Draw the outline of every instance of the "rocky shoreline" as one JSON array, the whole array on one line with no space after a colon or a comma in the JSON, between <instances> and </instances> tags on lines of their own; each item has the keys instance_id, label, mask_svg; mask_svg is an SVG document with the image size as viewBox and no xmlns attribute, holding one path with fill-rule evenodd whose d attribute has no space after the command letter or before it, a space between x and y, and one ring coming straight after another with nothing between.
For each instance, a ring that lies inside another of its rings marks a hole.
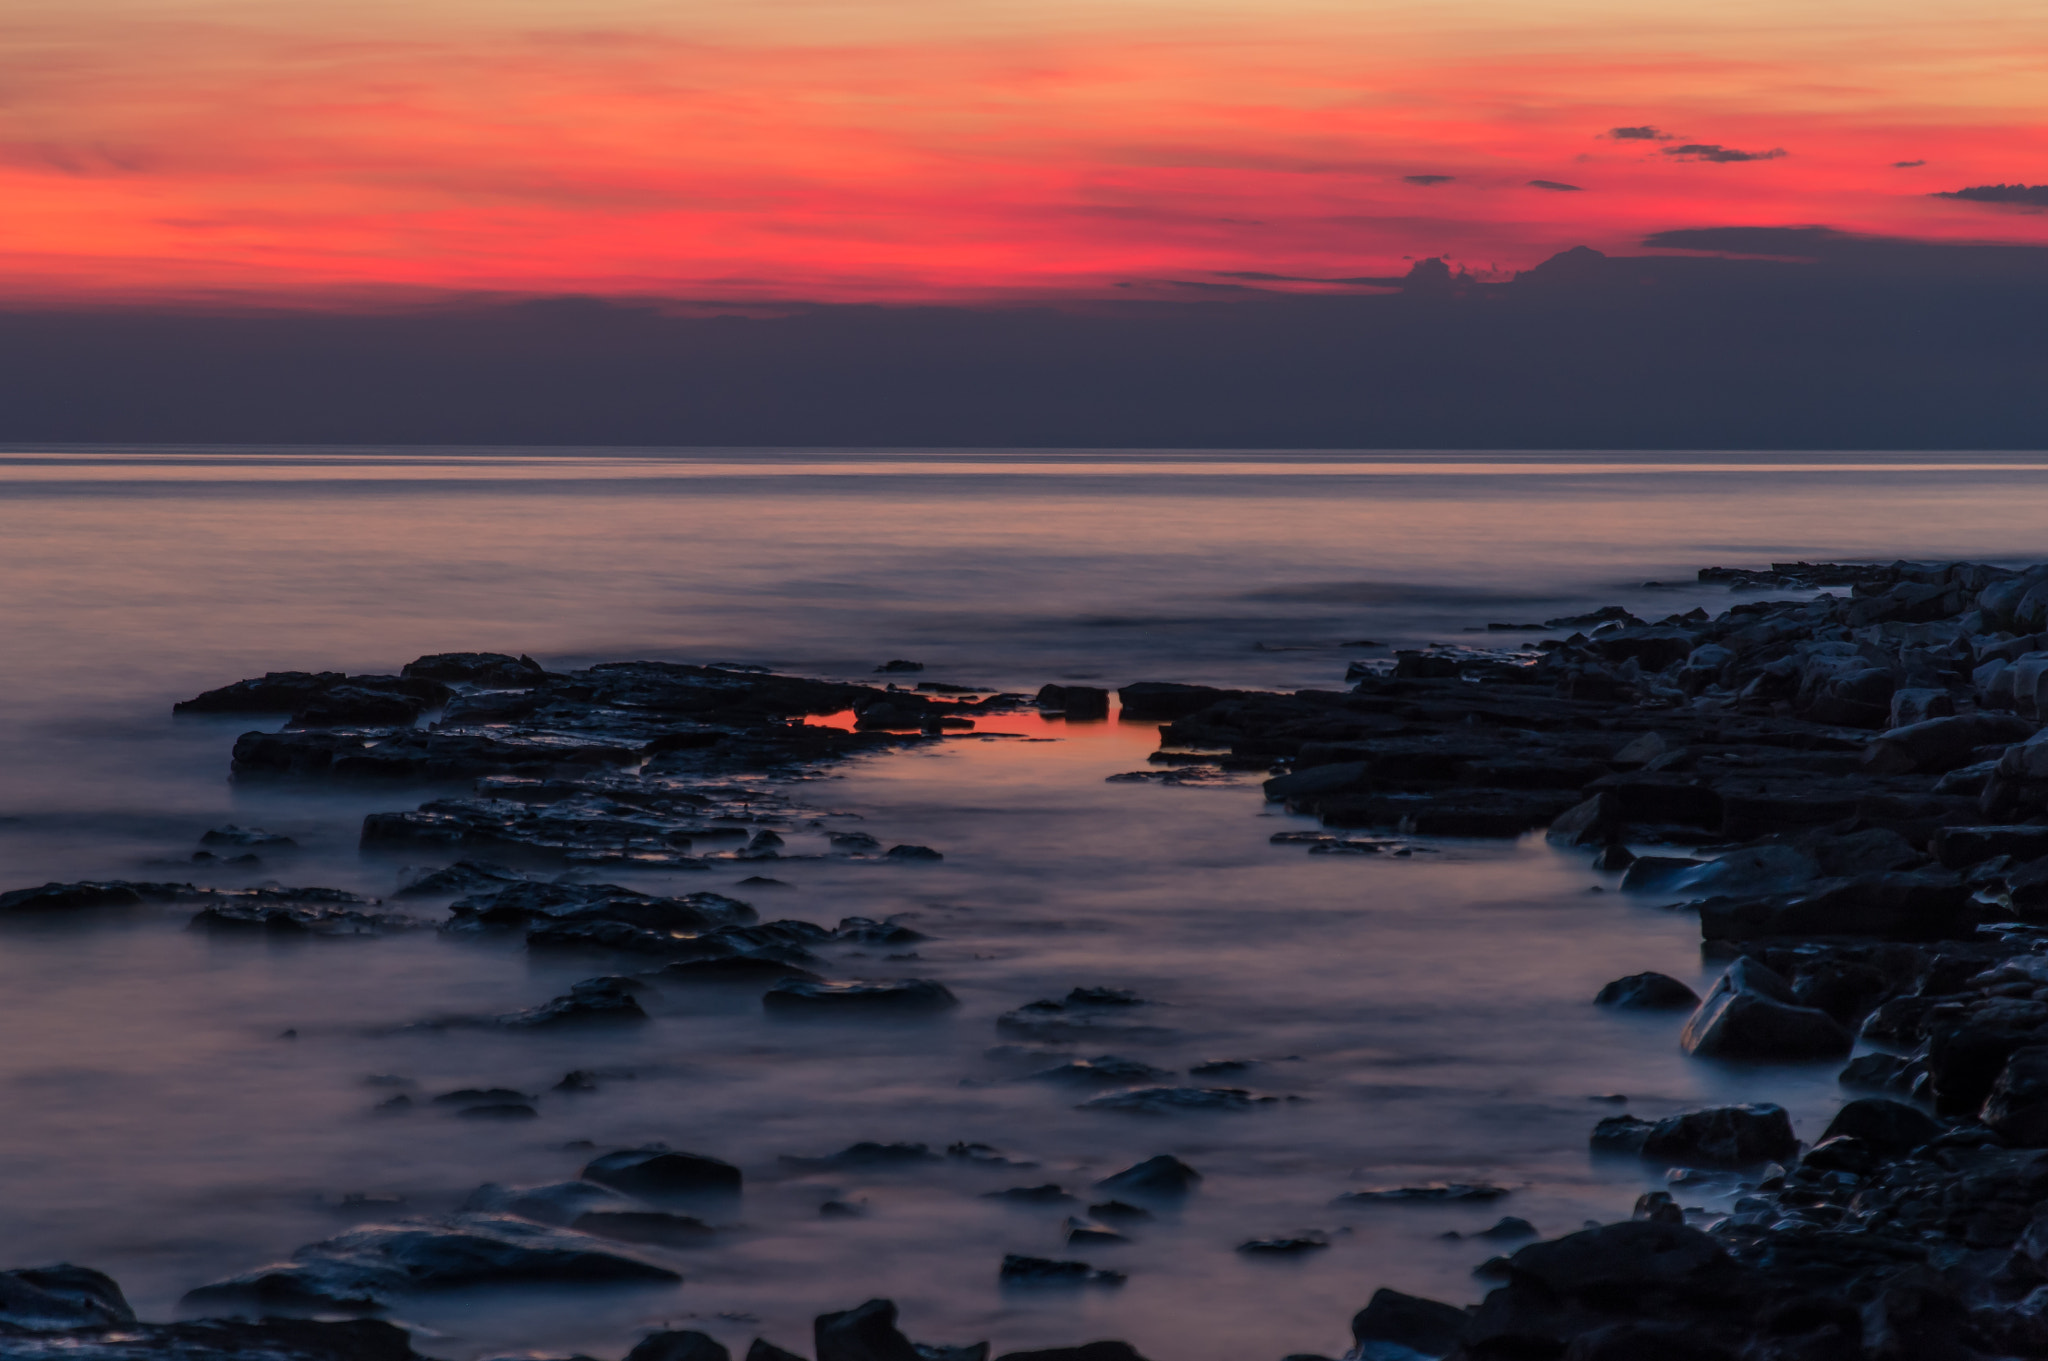
<instances>
[{"instance_id":1,"label":"rocky shoreline","mask_svg":"<svg viewBox=\"0 0 2048 1361\"><path fill-rule=\"evenodd\" d=\"M1481 1268L1494 1287L1472 1310L1381 1290L1352 1322L1357 1361L1449 1356L1459 1361L1910 1361L2048 1355L2048 567L1800 564L1699 574L1746 597L1726 611L1641 619L1619 606L1571 619L1490 626L1488 643L1544 631L1533 647L1431 647L1358 669L1351 689L1286 694L1143 682L1116 691L1122 721L1161 724L1155 767L1178 784L1261 770L1267 797L1328 829L1275 837L1314 854L1395 854L1417 837L1513 837L1537 830L1622 876L1621 889L1699 916L1702 950L1728 967L1706 997L1658 973L1619 978L1596 999L1602 1006L1692 1010L1681 1043L1692 1056L1759 1064L1841 1058L1854 1097L1810 1147L1775 1105L1724 1106L1653 1121L1613 1115L1588 1131L1592 1153L1667 1169L1672 1190L1643 1196L1632 1219L1525 1245ZM365 819L362 846L452 857L380 903L330 889L216 889L107 879L0 894L0 918L182 903L198 929L354 937L434 927L451 936L522 936L527 950L587 953L615 970L521 1013L431 1021L521 1028L642 1021L645 991L713 984L760 988L763 1008L789 1014L918 1016L953 1004L946 983L887 968L835 979L840 946L910 946L917 933L890 921L761 921L751 904L717 894L656 896L590 879L604 867L677 871L815 856L907 873L943 852L881 841L800 800L821 769L863 753L954 739L1027 704L1085 719L1109 712L1108 690L1050 685L1035 698L944 686L853 685L733 669L635 661L552 674L523 657L452 653L422 658L393 678L278 672L196 696L181 713L290 713L281 731L244 734L232 758L237 780L466 783L468 790ZM199 1323L137 1324L112 1280L72 1265L0 1274L0 1356L83 1358L412 1358L404 1331L367 1318L416 1291L505 1282L674 1283L662 1246L714 1235L718 1200L740 1193L740 1170L703 1155L646 1147L600 1154L575 1182L479 1190L453 1218L364 1227L191 1294ZM1272 1099L1231 1087L1169 1087L1146 1065L1107 1054L1039 1077L1099 1089L1103 1110L1247 1109ZM816 1361L981 1361L988 1349L910 1343L886 1300L817 1320ZM998 1027L1015 1038L1113 1041L1143 998L1079 988L1005 1014ZM1165 1155L1104 1181L1069 1245L1114 1240L1118 1215L1199 1192L1199 1172ZM1016 1256L999 1268L1011 1287L1115 1286L1122 1277L1076 1262ZM720 1361L725 1347L700 1332L652 1335L628 1361ZM1122 1342L1001 1357L1001 1361L1136 1361ZM857 1145L834 1158L937 1159L921 1145ZM1369 1194L1483 1198L1493 1187L1451 1186ZM222 828L212 844L262 853L262 833ZM1240 1250L1286 1255L1321 1243L1257 1239ZM1008 1167L996 1151L961 1145L953 1158ZM1074 1199L1054 1183L994 1194ZM508 1119L519 1093L471 1104ZM1686 1207L1690 1198L1733 1200L1728 1213ZM749 1361L794 1355L757 1340Z\"/></svg>"}]
</instances>

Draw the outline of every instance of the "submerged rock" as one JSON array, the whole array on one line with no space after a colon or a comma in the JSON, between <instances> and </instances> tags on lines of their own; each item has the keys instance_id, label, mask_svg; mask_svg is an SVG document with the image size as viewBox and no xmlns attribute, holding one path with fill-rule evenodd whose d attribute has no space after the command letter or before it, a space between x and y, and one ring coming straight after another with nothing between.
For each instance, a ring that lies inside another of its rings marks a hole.
<instances>
[{"instance_id":1,"label":"submerged rock","mask_svg":"<svg viewBox=\"0 0 2048 1361\"><path fill-rule=\"evenodd\" d=\"M1244 1089L1228 1088L1154 1087L1105 1094L1081 1103L1078 1109L1158 1115L1216 1111L1247 1111L1262 1105L1275 1104L1280 1098L1258 1095Z\"/></svg>"},{"instance_id":2,"label":"submerged rock","mask_svg":"<svg viewBox=\"0 0 2048 1361\"><path fill-rule=\"evenodd\" d=\"M1655 1010L1692 1009L1700 1003L1699 997L1689 986L1674 978L1660 973L1646 972L1625 977L1604 985L1594 999L1596 1004L1620 1009Z\"/></svg>"},{"instance_id":3,"label":"submerged rock","mask_svg":"<svg viewBox=\"0 0 2048 1361\"><path fill-rule=\"evenodd\" d=\"M730 1353L725 1347L707 1334L691 1330L657 1332L647 1336L627 1354L625 1361L730 1361Z\"/></svg>"},{"instance_id":4,"label":"submerged rock","mask_svg":"<svg viewBox=\"0 0 2048 1361\"><path fill-rule=\"evenodd\" d=\"M833 1154L813 1157L794 1155L779 1155L779 1161L790 1166L816 1170L857 1168L873 1168L912 1165L942 1161L925 1143L902 1142L886 1144L863 1140Z\"/></svg>"},{"instance_id":5,"label":"submerged rock","mask_svg":"<svg viewBox=\"0 0 2048 1361\"><path fill-rule=\"evenodd\" d=\"M499 1017L498 1024L515 1029L530 1029L599 1023L636 1023L648 1020L647 1013L618 979L597 977L574 984L569 993L538 1006Z\"/></svg>"},{"instance_id":6,"label":"submerged rock","mask_svg":"<svg viewBox=\"0 0 2048 1361\"><path fill-rule=\"evenodd\" d=\"M427 1361L412 1349L407 1331L378 1320L319 1321L268 1317L259 1322L236 1319L207 1319L182 1323L128 1323L5 1336L1 1342L10 1361Z\"/></svg>"},{"instance_id":7,"label":"submerged rock","mask_svg":"<svg viewBox=\"0 0 2048 1361\"><path fill-rule=\"evenodd\" d=\"M1097 1181L1096 1187L1117 1193L1156 1199L1181 1197L1192 1191L1202 1181L1202 1175L1192 1167L1170 1155L1161 1154ZM1090 1213L1102 1217L1111 1217L1117 1213L1113 1200L1109 1206L1090 1206Z\"/></svg>"},{"instance_id":8,"label":"submerged rock","mask_svg":"<svg viewBox=\"0 0 2048 1361\"><path fill-rule=\"evenodd\" d=\"M1105 1054L1088 1059L1079 1059L1029 1075L1030 1080L1076 1085L1130 1085L1170 1077L1173 1073L1136 1060Z\"/></svg>"},{"instance_id":9,"label":"submerged rock","mask_svg":"<svg viewBox=\"0 0 2048 1361\"><path fill-rule=\"evenodd\" d=\"M999 1280L1006 1285L1043 1286L1120 1285L1127 1279L1123 1273L1095 1268L1085 1262L1049 1259L1008 1253L1004 1258L998 1272Z\"/></svg>"},{"instance_id":10,"label":"submerged rock","mask_svg":"<svg viewBox=\"0 0 2048 1361\"><path fill-rule=\"evenodd\" d=\"M1488 1183L1429 1183L1420 1185L1368 1189L1345 1193L1336 1198L1334 1204L1414 1204L1487 1203L1509 1195L1509 1189Z\"/></svg>"},{"instance_id":11,"label":"submerged rock","mask_svg":"<svg viewBox=\"0 0 2048 1361\"><path fill-rule=\"evenodd\" d=\"M589 1236L502 1216L468 1215L449 1220L366 1227L297 1250L290 1260L191 1290L183 1299L189 1307L253 1308L284 1313L312 1311L372 1312L387 1306L397 1297L414 1291L511 1283L676 1283L682 1278L670 1269L617 1253Z\"/></svg>"},{"instance_id":12,"label":"submerged rock","mask_svg":"<svg viewBox=\"0 0 2048 1361\"><path fill-rule=\"evenodd\" d=\"M944 985L933 980L913 979L886 981L815 981L799 978L785 978L763 995L763 1004L768 1010L793 1014L871 1014L884 1015L933 1013L958 1006L958 999Z\"/></svg>"},{"instance_id":13,"label":"submerged rock","mask_svg":"<svg viewBox=\"0 0 2048 1361\"><path fill-rule=\"evenodd\" d=\"M726 1162L705 1155L674 1151L661 1144L616 1151L592 1160L582 1169L581 1178L633 1195L655 1200L706 1194L734 1194L742 1188L741 1170Z\"/></svg>"}]
</instances>

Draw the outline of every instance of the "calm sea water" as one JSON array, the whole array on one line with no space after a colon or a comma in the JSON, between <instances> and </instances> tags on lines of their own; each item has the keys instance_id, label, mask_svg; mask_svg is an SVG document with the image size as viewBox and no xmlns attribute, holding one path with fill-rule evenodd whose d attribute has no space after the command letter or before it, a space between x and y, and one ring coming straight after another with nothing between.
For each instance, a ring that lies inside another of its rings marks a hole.
<instances>
[{"instance_id":1,"label":"calm sea water","mask_svg":"<svg viewBox=\"0 0 2048 1361\"><path fill-rule=\"evenodd\" d=\"M1026 715L982 725L1005 733L862 762L799 789L802 800L947 854L927 868L789 862L754 900L767 917L903 916L930 934L919 967L961 995L958 1014L914 1026L777 1026L748 994L675 1000L631 1036L394 1032L424 1015L530 1006L594 970L431 937L281 946L192 936L177 912L0 935L0 1266L78 1260L115 1273L146 1316L170 1316L182 1291L357 1223L344 1195L403 1196L407 1211L445 1211L478 1183L567 1179L586 1156L564 1146L664 1140L742 1164L748 1196L714 1246L670 1255L686 1284L654 1293L495 1292L424 1300L404 1311L430 1353L460 1359L526 1349L613 1356L661 1321L802 1345L813 1313L893 1295L915 1337L1011 1348L1123 1336L1156 1361L1231 1361L1343 1350L1348 1317L1381 1283L1463 1301L1490 1243L1444 1238L1514 1212L1551 1234L1626 1213L1644 1174L1587 1159L1584 1135L1615 1092L1649 1115L1712 1099L1781 1099L1811 1136L1840 1100L1829 1065L1764 1073L1683 1060L1672 1019L1600 1015L1586 1000L1609 977L1649 968L1704 982L1693 921L1590 889L1601 877L1540 844L1440 843L1409 858L1311 857L1268 836L1307 824L1265 807L1252 777L1218 789L1106 784L1157 745L1149 725L1053 723ZM925 662L924 679L1022 689L1061 679L1337 688L1349 660L1613 601L1656 615L1729 600L1690 583L1695 568L1805 558L2042 557L2048 461L2040 458L930 453L97 449L0 453L0 887L85 877L190 878L197 835L221 821L264 824L304 845L260 873L380 894L406 867L355 850L360 816L424 794L237 787L226 776L237 720L171 720L172 700L265 669L389 671L430 650L524 651L555 667L646 656L862 678L894 656ZM1168 1037L1119 1050L1172 1070L1217 1057L1265 1060L1235 1083L1300 1100L1248 1113L1154 1120L1075 1110L1068 1091L1013 1079L1033 1064L991 1050L997 1013L1079 984L1129 987L1157 1000ZM1187 1210L1089 1258L1130 1274L1120 1291L1004 1293L994 1277L1003 1252L1060 1255L1062 1207L1005 1208L978 1193L1050 1180L1074 1187L1154 1152L1176 1152L1208 1176ZM594 1095L544 1095L539 1120L505 1127L428 1113L377 1118L366 1075L543 1092L569 1068L631 1071ZM962 1168L875 1175L791 1173L777 1155L825 1153L857 1140L984 1141L1042 1166L1009 1174ZM1433 1179L1492 1180L1516 1189L1487 1208L1337 1210L1341 1190ZM1242 1256L1237 1242L1329 1230L1330 1249L1282 1262ZM634 885L733 889L742 868ZM816 1206L831 1195L867 1201L864 1219L820 1220Z\"/></svg>"}]
</instances>

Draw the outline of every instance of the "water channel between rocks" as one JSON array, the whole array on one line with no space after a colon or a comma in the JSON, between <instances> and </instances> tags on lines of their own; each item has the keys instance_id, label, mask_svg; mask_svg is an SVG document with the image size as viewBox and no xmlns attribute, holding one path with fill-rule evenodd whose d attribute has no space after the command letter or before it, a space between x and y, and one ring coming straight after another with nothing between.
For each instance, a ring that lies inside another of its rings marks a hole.
<instances>
[{"instance_id":1,"label":"water channel between rocks","mask_svg":"<svg viewBox=\"0 0 2048 1361\"><path fill-rule=\"evenodd\" d=\"M830 861L807 812L786 829L785 859L683 875L604 871L601 878L652 891L730 893L772 919L895 918L930 937L907 947L835 947L834 974L937 977L962 1003L937 1018L818 1025L764 1014L758 985L659 995L647 1026L560 1034L400 1029L426 1017L530 1007L613 965L430 933L282 943L198 935L178 908L10 928L0 940L0 1266L71 1259L115 1275L145 1319L174 1316L182 1292L366 1221L451 1209L479 1184L564 1181L597 1149L659 1141L738 1163L748 1187L703 1247L646 1250L685 1275L681 1287L437 1295L407 1305L421 1351L458 1360L523 1349L615 1356L660 1322L802 1346L815 1313L892 1296L913 1337L1013 1349L1119 1336L1159 1361L1232 1361L1344 1349L1347 1319L1380 1284L1463 1303L1484 1293L1471 1271L1498 1246L1466 1235L1514 1213L1549 1235L1626 1215L1649 1173L1587 1154L1592 1123L1621 1109L1652 1117L1710 1101L1778 1100L1811 1139L1842 1100L1836 1062L1751 1069L1681 1057L1677 1014L1613 1014L1590 1003L1606 980L1650 969L1703 985L1698 925L1543 843L1410 839L1411 855L1317 855L1270 837L1315 825L1263 802L1254 771L1208 787L1106 782L1156 749L1154 723L1066 723L1029 712L984 718L978 733L836 766L784 790L828 824L941 849L936 864ZM393 669L422 651L489 645L555 657L744 659L853 677L846 655L954 650L933 676L1020 688L1075 675L1337 688L1347 638L1447 637L1497 614L1611 599L1618 583L1707 561L1713 528L1693 519L1657 546L1529 529L1563 491L1397 492L1407 507L1317 504L1296 486L1259 485L1260 501L1113 490L1136 525L1123 601L1102 585L1117 556L1103 549L1080 577L1074 528L1047 528L1046 572L1099 593L1062 619L1019 536L977 557L961 526L989 506L921 488L928 545L900 506L755 488L705 507L668 490L676 527L704 533L662 585L694 609L723 590L717 521L743 510L803 531L774 573L759 550L730 571L761 617L699 607L700 645L643 597L611 599L625 541L657 557L662 532L633 489L576 492L592 565L556 529L524 559L508 544L537 521L530 491L432 488L449 529L384 483L336 492L339 521L308 519L284 457L232 487L23 475L3 504L15 653L0 850L8 887L84 877L319 884L381 897L430 857L359 853L363 814L413 806L434 791L225 784L238 719L170 719L168 700L271 668ZM1162 1151L1202 1170L1201 1191L1117 1245L1067 1255L1059 1226L1078 1205L1008 1205L983 1193L1050 1182L1072 1189ZM1244 1111L1150 1117L1076 1108L1089 1094L1024 1076L1105 1049L1180 1074L1211 1060L1255 1060L1217 1083L1280 1099ZM998 1034L997 1015L1079 985L1134 990L1157 1034L1056 1049ZM1471 547L1490 525L1527 529L1527 569L1455 570L1456 599L1381 586L1432 518ZM1894 533L1885 557L1954 548L1965 523L1905 473L1869 478L1870 534ZM890 1170L804 1170L780 1161L865 1140L988 1144L1030 1169L942 1161ZM1122 1288L1017 1292L996 1282L1005 1252L1081 1256L1129 1275ZM229 820L292 835L302 847L243 872L190 865L200 832ZM1487 1204L1333 1206L1343 1191L1431 1181L1497 1182L1511 1194ZM534 1120L471 1120L424 1098L464 1086L538 1093ZM2026 470L1988 473L1977 494L2015 541L2040 497ZM1300 539L1233 570L1211 554L1249 516L1275 542L1291 514ZM1329 1234L1329 1248L1275 1260L1233 1249L1309 1229ZM831 506L881 517L865 548L821 536ZM1670 477L1604 490L1614 507L1667 507ZM529 599L530 642L515 588L560 568L565 580ZM1320 562L1372 524L1393 544ZM593 1092L552 1091L571 1069L600 1073ZM410 1112L376 1112L394 1090L416 1095ZM858 1217L821 1217L827 1199L862 1206ZM1760 546L1758 562L1810 545Z\"/></svg>"}]
</instances>

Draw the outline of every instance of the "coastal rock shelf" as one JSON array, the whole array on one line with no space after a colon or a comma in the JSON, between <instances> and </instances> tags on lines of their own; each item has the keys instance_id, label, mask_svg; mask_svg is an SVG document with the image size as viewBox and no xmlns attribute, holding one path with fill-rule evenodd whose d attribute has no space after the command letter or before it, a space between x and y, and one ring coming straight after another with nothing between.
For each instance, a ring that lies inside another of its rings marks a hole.
<instances>
[{"instance_id":1,"label":"coastal rock shelf","mask_svg":"<svg viewBox=\"0 0 2048 1361\"><path fill-rule=\"evenodd\" d=\"M1274 854L1353 855L1340 872L1428 849L1418 839L1545 836L1639 902L1697 915L1702 952L1728 967L1702 990L1632 962L1584 1004L1614 1027L1668 1019L1683 1063L1722 1064L1724 1086L1765 1064L1826 1064L1853 1096L1818 1140L1802 1143L1786 1108L1763 1101L1586 1122L1589 1154L1669 1179L1624 1220L1545 1239L1519 1215L1468 1236L1503 1241L1472 1308L1380 1290L1351 1322L1358 1361L1636 1361L1967 1361L2048 1354L2048 567L1797 563L1699 573L1741 595L1731 608L1642 619L1623 607L1488 632L1545 635L1526 649L1425 648L1356 671L1351 689L1281 693L1169 683L1046 686L1037 706L1076 718L1160 724L1158 765L1199 779L1115 776L1117 798L1204 798L1150 790L1262 770L1267 800L1332 830L1273 834ZM889 917L768 921L741 899L595 883L594 865L667 873L807 859L914 879L942 853L848 829L795 796L831 762L963 734L1021 697L937 685L908 690L669 663L626 662L555 674L522 656L444 653L385 676L276 672L196 696L180 712L289 714L285 727L235 742L236 779L435 783L440 796L364 819L362 848L438 855L391 897L416 913L321 889L220 890L108 879L0 894L0 916L187 904L204 930L376 936L434 923L449 941L521 940L532 958L594 956L593 976L521 1011L416 1023L519 1033L528 1046L571 1024L639 1025L661 1016L664 991L743 984L786 1034L820 1021L915 1030L980 1015L1014 1062L1010 1097L1041 1096L1111 1125L1276 1124L1303 1107L1267 1062L1177 1060L1176 1070L1107 1049L1173 1043L1196 1011L1094 982L1036 1002L973 995L977 955L952 956L925 978L920 931ZM509 1281L673 1289L693 1253L730 1241L745 1183L738 1163L646 1145L597 1155L571 1183L480 1189L454 1214L362 1226L192 1292L190 1307L250 1313L382 1313L421 1293ZM0 1276L0 1356L407 1361L424 1342L372 1321L137 1323L110 1279L68 1265ZM1204 1175L1167 1153L1092 1183L1104 1200L1080 1210L1078 1159L1036 1148L1046 1172L965 1199L1065 1218L1066 1249L1112 1254L1134 1239L1175 1232ZM981 1145L861 1142L826 1156L782 1156L773 1178L1035 1167ZM989 1347L912 1344L887 1299L817 1318L816 1361L986 1360ZM1387 1217L1502 1201L1541 1220L1521 1181L1420 1179L1336 1195L1327 1212ZM1010 1291L1101 1300L1145 1274L989 1248L988 1275ZM1231 1249L1254 1259L1329 1260L1342 1232L1276 1222ZM648 1336L628 1361L728 1361L724 1344L687 1329ZM479 1089L458 1117L533 1118L543 1098ZM998 1361L1143 1361L1122 1342L1092 1342ZM859 1219L859 1197L820 1184L819 1218ZM895 950L871 977L831 978L835 963ZM1272 1096L1224 1080L1255 1067ZM798 1356L757 1338L749 1361ZM594 1090L581 1070L557 1090Z\"/></svg>"}]
</instances>

